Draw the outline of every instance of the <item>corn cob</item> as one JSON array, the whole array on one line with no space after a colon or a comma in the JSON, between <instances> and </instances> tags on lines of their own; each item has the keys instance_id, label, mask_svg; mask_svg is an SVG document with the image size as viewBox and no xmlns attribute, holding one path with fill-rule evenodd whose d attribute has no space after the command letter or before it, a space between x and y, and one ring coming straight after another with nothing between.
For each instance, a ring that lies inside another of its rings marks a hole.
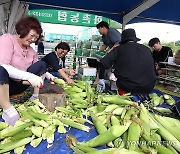
<instances>
[{"instance_id":1,"label":"corn cob","mask_svg":"<svg viewBox=\"0 0 180 154\"><path fill-rule=\"evenodd\" d=\"M180 151L180 142L168 131L159 123L156 121L156 122L159 127L159 129L157 131L162 137L163 138L167 141L174 143L176 143L172 145L179 153ZM152 115L149 114L151 119L152 117L153 119Z\"/></svg>"},{"instance_id":2,"label":"corn cob","mask_svg":"<svg viewBox=\"0 0 180 154\"><path fill-rule=\"evenodd\" d=\"M37 138L31 141L30 144L31 146L35 148L41 143L42 139L42 137L38 137L40 138Z\"/></svg>"},{"instance_id":3,"label":"corn cob","mask_svg":"<svg viewBox=\"0 0 180 154\"><path fill-rule=\"evenodd\" d=\"M97 146L106 144L110 142L111 141L112 141L118 137L120 137L128 128L130 124L129 122L129 124L120 126L121 125L115 125L110 128L105 132L88 141L83 143L80 143L86 146L92 147L96 147Z\"/></svg>"},{"instance_id":4,"label":"corn cob","mask_svg":"<svg viewBox=\"0 0 180 154\"><path fill-rule=\"evenodd\" d=\"M1 145L2 148L0 148L0 153L4 153L14 149L18 147L20 147L29 143L35 138L31 137L27 137L29 138L25 138L20 140L15 141L11 141L6 144Z\"/></svg>"},{"instance_id":5,"label":"corn cob","mask_svg":"<svg viewBox=\"0 0 180 154\"><path fill-rule=\"evenodd\" d=\"M101 134L107 131L107 129L99 119L92 111L90 114L94 125L99 135L100 134Z\"/></svg>"},{"instance_id":6,"label":"corn cob","mask_svg":"<svg viewBox=\"0 0 180 154\"><path fill-rule=\"evenodd\" d=\"M25 148L25 145L18 147L14 149L14 153L17 154L22 154Z\"/></svg>"},{"instance_id":7,"label":"corn cob","mask_svg":"<svg viewBox=\"0 0 180 154\"><path fill-rule=\"evenodd\" d=\"M64 80L63 79L59 79L57 77L54 81L54 83L55 83L62 86L63 87L65 87L66 84Z\"/></svg>"},{"instance_id":8,"label":"corn cob","mask_svg":"<svg viewBox=\"0 0 180 154\"><path fill-rule=\"evenodd\" d=\"M85 90L85 86L86 82L82 81L77 81L76 79L75 84L76 86L84 90Z\"/></svg>"},{"instance_id":9,"label":"corn cob","mask_svg":"<svg viewBox=\"0 0 180 154\"><path fill-rule=\"evenodd\" d=\"M33 102L34 104L39 106L40 108L45 109L47 108L38 100L40 99L34 99L36 100L31 100L32 104Z\"/></svg>"},{"instance_id":10,"label":"corn cob","mask_svg":"<svg viewBox=\"0 0 180 154\"><path fill-rule=\"evenodd\" d=\"M71 89L73 91L79 93L83 92L83 89L79 88L76 86L72 86Z\"/></svg>"},{"instance_id":11,"label":"corn cob","mask_svg":"<svg viewBox=\"0 0 180 154\"><path fill-rule=\"evenodd\" d=\"M132 115L136 114L136 110L137 111L134 107L131 107L126 113L123 119L124 119L124 121L130 120Z\"/></svg>"},{"instance_id":12,"label":"corn cob","mask_svg":"<svg viewBox=\"0 0 180 154\"><path fill-rule=\"evenodd\" d=\"M174 154L178 154L178 153L171 145L167 145L167 148L171 150Z\"/></svg>"},{"instance_id":13,"label":"corn cob","mask_svg":"<svg viewBox=\"0 0 180 154\"><path fill-rule=\"evenodd\" d=\"M113 142L115 148L117 148L121 149L125 147L125 144L122 138L121 137L117 137L119 138L116 138Z\"/></svg>"},{"instance_id":14,"label":"corn cob","mask_svg":"<svg viewBox=\"0 0 180 154\"><path fill-rule=\"evenodd\" d=\"M99 150L95 151L87 152L87 154L111 154L116 153L117 149L118 148L109 148L107 149Z\"/></svg>"},{"instance_id":15,"label":"corn cob","mask_svg":"<svg viewBox=\"0 0 180 154\"><path fill-rule=\"evenodd\" d=\"M31 114L26 112L27 111L20 111L20 113L30 120L38 125L42 126L43 127L48 127L48 124L43 120L35 119Z\"/></svg>"},{"instance_id":16,"label":"corn cob","mask_svg":"<svg viewBox=\"0 0 180 154\"><path fill-rule=\"evenodd\" d=\"M146 141L146 142L155 148L159 154L167 154L165 153L169 154L173 154L173 152L164 146L159 144L160 143L155 142L154 144L154 142L151 138L145 135L142 135L142 136Z\"/></svg>"},{"instance_id":17,"label":"corn cob","mask_svg":"<svg viewBox=\"0 0 180 154\"><path fill-rule=\"evenodd\" d=\"M77 114L72 111L69 110L63 107L55 107L56 110L64 113L72 116L79 117Z\"/></svg>"},{"instance_id":18,"label":"corn cob","mask_svg":"<svg viewBox=\"0 0 180 154\"><path fill-rule=\"evenodd\" d=\"M166 103L170 105L174 105L176 102L173 98L172 96L165 94L163 95Z\"/></svg>"},{"instance_id":19,"label":"corn cob","mask_svg":"<svg viewBox=\"0 0 180 154\"><path fill-rule=\"evenodd\" d=\"M58 118L61 122L72 127L82 130L89 132L90 128L84 125L77 123L70 119L64 118Z\"/></svg>"},{"instance_id":20,"label":"corn cob","mask_svg":"<svg viewBox=\"0 0 180 154\"><path fill-rule=\"evenodd\" d=\"M140 117L140 118L142 125L143 130L143 134L148 135L146 136L150 137L150 120L148 115L148 111L146 109L143 104L139 105L141 106Z\"/></svg>"},{"instance_id":21,"label":"corn cob","mask_svg":"<svg viewBox=\"0 0 180 154\"><path fill-rule=\"evenodd\" d=\"M76 147L77 146L71 146L72 150L73 148L74 154L85 154L85 152L84 152Z\"/></svg>"},{"instance_id":22,"label":"corn cob","mask_svg":"<svg viewBox=\"0 0 180 154\"><path fill-rule=\"evenodd\" d=\"M167 132L169 132L180 141L180 129L179 131L180 128L176 126L173 122L170 123L164 119L164 117L158 115L154 115L154 117L157 121L159 123L165 128L169 131Z\"/></svg>"},{"instance_id":23,"label":"corn cob","mask_svg":"<svg viewBox=\"0 0 180 154\"><path fill-rule=\"evenodd\" d=\"M34 126L30 128L32 129L31 130L34 135L38 137L41 137L42 135L43 127L40 127Z\"/></svg>"},{"instance_id":24,"label":"corn cob","mask_svg":"<svg viewBox=\"0 0 180 154\"><path fill-rule=\"evenodd\" d=\"M158 144L158 141L160 144L161 140L161 136L155 132L154 132L151 134L151 138L152 138L154 142L155 140Z\"/></svg>"},{"instance_id":25,"label":"corn cob","mask_svg":"<svg viewBox=\"0 0 180 154\"><path fill-rule=\"evenodd\" d=\"M124 108L120 107L116 108L115 110L113 110L112 114L115 115L121 115L122 113Z\"/></svg>"},{"instance_id":26,"label":"corn cob","mask_svg":"<svg viewBox=\"0 0 180 154\"><path fill-rule=\"evenodd\" d=\"M31 112L31 116L38 119L47 121L48 120L52 117L48 114L35 112Z\"/></svg>"},{"instance_id":27,"label":"corn cob","mask_svg":"<svg viewBox=\"0 0 180 154\"><path fill-rule=\"evenodd\" d=\"M160 112L165 113L172 113L172 111L170 109L161 107L153 107L154 109Z\"/></svg>"},{"instance_id":28,"label":"corn cob","mask_svg":"<svg viewBox=\"0 0 180 154\"><path fill-rule=\"evenodd\" d=\"M58 131L57 129L58 133L63 133L63 134L67 132L63 124L58 126Z\"/></svg>"},{"instance_id":29,"label":"corn cob","mask_svg":"<svg viewBox=\"0 0 180 154\"><path fill-rule=\"evenodd\" d=\"M150 94L151 101L153 105L153 106L157 106L162 104L164 101L164 97L162 96L159 97L156 93L151 93L153 94Z\"/></svg>"},{"instance_id":30,"label":"corn cob","mask_svg":"<svg viewBox=\"0 0 180 154\"><path fill-rule=\"evenodd\" d=\"M85 146L81 144L77 144L76 147L82 151L86 153L90 152L97 151L97 149Z\"/></svg>"},{"instance_id":31,"label":"corn cob","mask_svg":"<svg viewBox=\"0 0 180 154\"><path fill-rule=\"evenodd\" d=\"M127 110L126 106L125 106L122 111L121 118L122 119L124 119L124 117L126 114Z\"/></svg>"},{"instance_id":32,"label":"corn cob","mask_svg":"<svg viewBox=\"0 0 180 154\"><path fill-rule=\"evenodd\" d=\"M0 122L0 131L8 127L8 123L2 122Z\"/></svg>"},{"instance_id":33,"label":"corn cob","mask_svg":"<svg viewBox=\"0 0 180 154\"><path fill-rule=\"evenodd\" d=\"M111 122L112 126L115 125L120 125L120 121L119 120L116 116L112 115L111 118Z\"/></svg>"},{"instance_id":34,"label":"corn cob","mask_svg":"<svg viewBox=\"0 0 180 154\"><path fill-rule=\"evenodd\" d=\"M129 127L128 132L128 149L131 150L136 151L140 151L138 146L141 130L141 129L140 125L133 121Z\"/></svg>"},{"instance_id":35,"label":"corn cob","mask_svg":"<svg viewBox=\"0 0 180 154\"><path fill-rule=\"evenodd\" d=\"M110 149L105 149L92 152L88 152L87 154L144 154L140 152L131 151L133 150L129 150L122 148L124 149L112 148L108 148Z\"/></svg>"},{"instance_id":36,"label":"corn cob","mask_svg":"<svg viewBox=\"0 0 180 154\"><path fill-rule=\"evenodd\" d=\"M103 97L103 101L111 104L124 105L122 106L127 105L133 105L135 102L123 99L118 96L114 95L115 96L107 96Z\"/></svg>"},{"instance_id":37,"label":"corn cob","mask_svg":"<svg viewBox=\"0 0 180 154\"><path fill-rule=\"evenodd\" d=\"M105 110L106 106L101 103L99 103L98 105L97 103L97 108L98 112L103 112Z\"/></svg>"},{"instance_id":38,"label":"corn cob","mask_svg":"<svg viewBox=\"0 0 180 154\"><path fill-rule=\"evenodd\" d=\"M27 122L29 123L26 123L16 127L12 127L8 128L5 129L0 132L0 139L2 139L6 137L10 137L21 132L26 128L32 125L34 123L31 122Z\"/></svg>"},{"instance_id":39,"label":"corn cob","mask_svg":"<svg viewBox=\"0 0 180 154\"><path fill-rule=\"evenodd\" d=\"M24 130L20 132L21 133L16 134L13 136L11 138L12 142L14 140L18 140L32 136L32 131L30 130Z\"/></svg>"},{"instance_id":40,"label":"corn cob","mask_svg":"<svg viewBox=\"0 0 180 154\"><path fill-rule=\"evenodd\" d=\"M74 104L82 104L87 105L88 104L87 100L80 98L73 98L75 99L71 99L70 102Z\"/></svg>"}]
</instances>

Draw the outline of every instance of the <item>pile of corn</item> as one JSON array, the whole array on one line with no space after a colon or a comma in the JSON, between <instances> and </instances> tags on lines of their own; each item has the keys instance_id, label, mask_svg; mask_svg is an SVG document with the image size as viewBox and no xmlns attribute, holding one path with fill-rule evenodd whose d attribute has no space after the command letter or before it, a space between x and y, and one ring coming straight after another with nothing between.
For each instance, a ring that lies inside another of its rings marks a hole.
<instances>
[{"instance_id":1,"label":"pile of corn","mask_svg":"<svg viewBox=\"0 0 180 154\"><path fill-rule=\"evenodd\" d=\"M15 106L22 117L16 122L15 126L10 126L6 123L0 121L0 153L4 153L9 151L14 150L14 153L22 153L26 145L30 143L31 146L36 147L40 144L42 140L47 140L48 144L47 148L53 145L55 131L62 133L66 133L68 129L65 128L71 127L88 132L91 131L89 127L85 125L85 122L89 123L96 128L99 135L92 139L86 142L79 142L72 136L67 135L66 140L67 145L71 147L75 153L80 154L88 153L93 154L100 154L125 153L129 154L146 153L175 154L180 152L180 121L176 119L161 116L150 113L143 104L139 104L136 102L131 101L131 97L129 94L121 96L95 93L95 89L85 82L77 80L74 86L68 86L62 80L57 80L56 83L63 86L68 96L66 107L56 107L56 111L52 112L47 111L45 106L38 100L34 100L20 104L16 104ZM107 145L106 149L97 150L96 146ZM88 117L92 117L92 121L88 121Z\"/></svg>"}]
</instances>

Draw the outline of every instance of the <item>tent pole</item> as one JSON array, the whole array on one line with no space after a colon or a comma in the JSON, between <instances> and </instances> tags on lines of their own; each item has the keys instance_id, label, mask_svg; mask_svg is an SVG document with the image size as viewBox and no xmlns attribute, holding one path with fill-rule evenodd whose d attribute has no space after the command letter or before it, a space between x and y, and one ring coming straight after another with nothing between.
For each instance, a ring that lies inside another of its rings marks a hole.
<instances>
[{"instance_id":1,"label":"tent pole","mask_svg":"<svg viewBox=\"0 0 180 154\"><path fill-rule=\"evenodd\" d=\"M127 13L123 16L123 23L122 27L125 28L125 25L131 20L145 10L149 8L161 0L145 0L141 3L143 4L141 4L135 8L131 11Z\"/></svg>"},{"instance_id":2,"label":"tent pole","mask_svg":"<svg viewBox=\"0 0 180 154\"><path fill-rule=\"evenodd\" d=\"M6 31L5 30L5 15L4 11L5 13L3 5L0 5L0 29L1 27L0 33L1 31L3 35Z\"/></svg>"},{"instance_id":3,"label":"tent pole","mask_svg":"<svg viewBox=\"0 0 180 154\"><path fill-rule=\"evenodd\" d=\"M25 15L28 9L28 5L24 3L20 2L18 1L20 0L13 0L12 3L11 13L9 17L8 28L8 33L10 33L14 34L15 32L15 25L18 20L23 16Z\"/></svg>"}]
</instances>

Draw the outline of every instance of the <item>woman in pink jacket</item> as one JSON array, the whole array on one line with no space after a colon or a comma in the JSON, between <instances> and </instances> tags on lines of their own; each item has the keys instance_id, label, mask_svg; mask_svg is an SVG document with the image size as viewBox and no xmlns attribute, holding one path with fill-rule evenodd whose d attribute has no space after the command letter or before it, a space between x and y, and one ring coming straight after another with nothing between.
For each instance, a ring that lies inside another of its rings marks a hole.
<instances>
[{"instance_id":1,"label":"woman in pink jacket","mask_svg":"<svg viewBox=\"0 0 180 154\"><path fill-rule=\"evenodd\" d=\"M10 102L9 97L11 95L18 94L26 90L30 85L34 87L34 92L33 97L37 97L39 92L39 88L43 87L43 80L41 76L45 73L47 68L46 64L42 61L38 61L38 57L37 57L36 53L30 45L32 43L36 42L40 35L41 35L42 31L41 25L37 19L33 17L28 16L20 19L16 24L16 30L17 34L14 35L10 34L5 34L0 37L0 105L3 110L2 118L8 123L12 125L19 119L19 115L17 111Z\"/></svg>"}]
</instances>

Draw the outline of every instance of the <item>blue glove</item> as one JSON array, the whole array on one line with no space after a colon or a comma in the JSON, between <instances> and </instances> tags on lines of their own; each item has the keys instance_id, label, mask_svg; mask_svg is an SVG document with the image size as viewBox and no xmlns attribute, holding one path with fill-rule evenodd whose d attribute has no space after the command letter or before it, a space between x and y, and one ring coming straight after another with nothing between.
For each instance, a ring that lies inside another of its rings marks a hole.
<instances>
[{"instance_id":1,"label":"blue glove","mask_svg":"<svg viewBox=\"0 0 180 154\"><path fill-rule=\"evenodd\" d=\"M105 80L103 79L99 79L97 86L97 90L96 88L97 92L103 92L105 89Z\"/></svg>"}]
</instances>

